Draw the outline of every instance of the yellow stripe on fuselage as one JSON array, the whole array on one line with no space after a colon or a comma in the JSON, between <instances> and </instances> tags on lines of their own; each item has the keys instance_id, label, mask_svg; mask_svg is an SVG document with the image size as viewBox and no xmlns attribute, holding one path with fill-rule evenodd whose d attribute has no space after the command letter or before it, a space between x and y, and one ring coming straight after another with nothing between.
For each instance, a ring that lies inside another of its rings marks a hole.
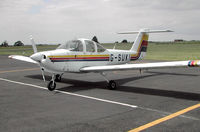
<instances>
[{"instance_id":1,"label":"yellow stripe on fuselage","mask_svg":"<svg viewBox=\"0 0 200 132\"><path fill-rule=\"evenodd\" d=\"M75 55L59 55L55 56L49 56L47 57L54 58L60 58L68 57L72 58L70 57L75 57Z\"/></svg>"},{"instance_id":2,"label":"yellow stripe on fuselage","mask_svg":"<svg viewBox=\"0 0 200 132\"><path fill-rule=\"evenodd\" d=\"M109 55L75 55L78 57L109 57Z\"/></svg>"},{"instance_id":3,"label":"yellow stripe on fuselage","mask_svg":"<svg viewBox=\"0 0 200 132\"><path fill-rule=\"evenodd\" d=\"M109 55L58 55L56 56L49 56L47 57L54 58L72 58L76 56L77 57L109 57Z\"/></svg>"},{"instance_id":4,"label":"yellow stripe on fuselage","mask_svg":"<svg viewBox=\"0 0 200 132\"><path fill-rule=\"evenodd\" d=\"M136 54L131 54L131 57L135 57L139 54L138 53Z\"/></svg>"}]
</instances>

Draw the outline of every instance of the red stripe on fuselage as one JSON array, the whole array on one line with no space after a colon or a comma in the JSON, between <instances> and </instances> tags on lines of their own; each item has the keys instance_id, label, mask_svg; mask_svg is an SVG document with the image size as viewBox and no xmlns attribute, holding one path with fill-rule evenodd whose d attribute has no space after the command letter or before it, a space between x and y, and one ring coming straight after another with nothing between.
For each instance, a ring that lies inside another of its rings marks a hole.
<instances>
[{"instance_id":1,"label":"red stripe on fuselage","mask_svg":"<svg viewBox=\"0 0 200 132\"><path fill-rule=\"evenodd\" d=\"M109 57L80 57L76 58L74 57L72 58L49 58L52 60L67 60L76 59L74 60L78 59L76 60L81 59L109 59Z\"/></svg>"}]
</instances>

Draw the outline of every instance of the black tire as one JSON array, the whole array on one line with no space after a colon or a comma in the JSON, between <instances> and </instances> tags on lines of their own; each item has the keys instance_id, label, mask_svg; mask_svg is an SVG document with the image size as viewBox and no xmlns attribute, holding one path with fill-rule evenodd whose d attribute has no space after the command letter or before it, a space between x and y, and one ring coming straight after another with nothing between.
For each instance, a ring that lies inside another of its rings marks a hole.
<instances>
[{"instance_id":1,"label":"black tire","mask_svg":"<svg viewBox=\"0 0 200 132\"><path fill-rule=\"evenodd\" d=\"M53 81L50 81L47 86L48 90L51 91L55 90L56 86L56 85L55 81L53 84Z\"/></svg>"},{"instance_id":2,"label":"black tire","mask_svg":"<svg viewBox=\"0 0 200 132\"><path fill-rule=\"evenodd\" d=\"M117 85L115 81L114 80L111 80L110 82L109 80L108 87L110 90L115 90L117 87Z\"/></svg>"},{"instance_id":3,"label":"black tire","mask_svg":"<svg viewBox=\"0 0 200 132\"><path fill-rule=\"evenodd\" d=\"M57 74L55 80L57 82L61 82L61 75L59 74Z\"/></svg>"}]
</instances>

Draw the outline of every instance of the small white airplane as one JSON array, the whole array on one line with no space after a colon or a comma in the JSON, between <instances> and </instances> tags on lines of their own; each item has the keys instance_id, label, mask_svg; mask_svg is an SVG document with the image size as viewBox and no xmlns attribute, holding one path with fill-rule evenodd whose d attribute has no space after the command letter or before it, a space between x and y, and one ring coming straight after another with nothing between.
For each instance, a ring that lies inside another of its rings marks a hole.
<instances>
[{"instance_id":1,"label":"small white airplane","mask_svg":"<svg viewBox=\"0 0 200 132\"><path fill-rule=\"evenodd\" d=\"M149 33L172 32L171 30L156 30L142 29L138 31L123 32L118 34L133 34L138 33L135 41L130 50L126 50L106 49L99 44L95 42L88 39L80 39L69 41L67 43L60 45L57 49L49 51L37 52L37 49L33 39L31 37L32 46L35 53L29 57L17 55L12 55L8 57L14 59L15 59L32 63L38 64L41 69L44 82L45 80L44 72L48 72L52 74L52 78L46 87L52 92L56 87L55 81L61 81L61 78L64 73L71 72L81 73L90 72L100 73L108 83L108 89L116 89L117 86L115 81L107 79L106 76L105 71L128 70L137 70L158 68L175 67L191 67L200 66L200 60L188 61L159 62L153 63L128 64L128 62L144 58L147 49Z\"/></svg>"}]
</instances>

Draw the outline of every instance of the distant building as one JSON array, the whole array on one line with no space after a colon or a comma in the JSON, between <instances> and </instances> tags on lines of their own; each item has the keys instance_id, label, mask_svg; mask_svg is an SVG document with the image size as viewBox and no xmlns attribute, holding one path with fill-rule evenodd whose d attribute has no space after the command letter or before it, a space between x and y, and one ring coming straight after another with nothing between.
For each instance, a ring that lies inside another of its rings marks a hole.
<instances>
[{"instance_id":1,"label":"distant building","mask_svg":"<svg viewBox=\"0 0 200 132\"><path fill-rule=\"evenodd\" d=\"M174 42L183 42L185 40L181 39L175 39Z\"/></svg>"}]
</instances>

